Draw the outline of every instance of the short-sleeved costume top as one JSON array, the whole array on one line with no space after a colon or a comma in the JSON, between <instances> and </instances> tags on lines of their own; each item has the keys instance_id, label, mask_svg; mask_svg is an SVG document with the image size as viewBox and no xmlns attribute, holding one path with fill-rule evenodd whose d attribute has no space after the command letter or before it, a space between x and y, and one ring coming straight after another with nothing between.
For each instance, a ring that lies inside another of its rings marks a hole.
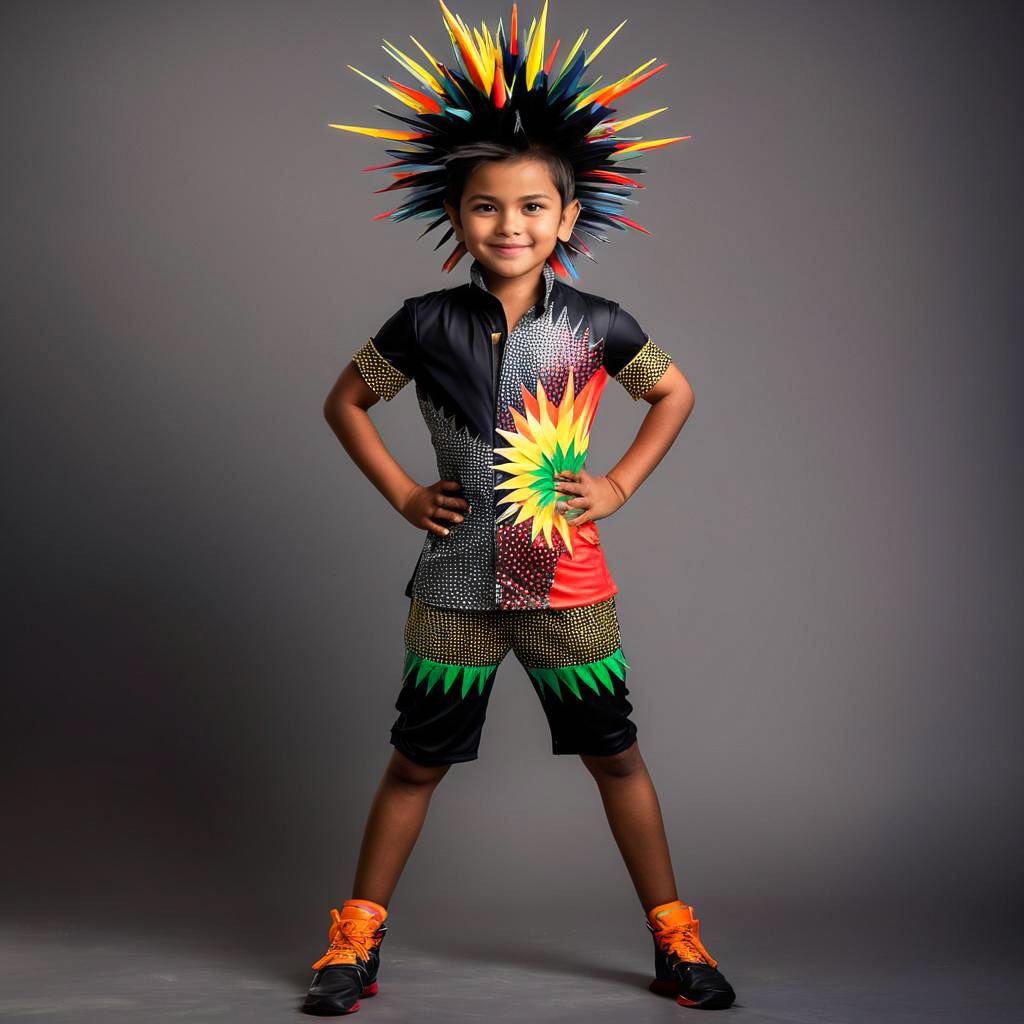
<instances>
[{"instance_id":1,"label":"short-sleeved costume top","mask_svg":"<svg viewBox=\"0 0 1024 1024\"><path fill-rule=\"evenodd\" d=\"M656 385L672 359L617 302L578 290L558 280L548 264L543 265L544 297L509 330L501 300L487 288L478 260L472 261L469 283L409 298L352 357L365 381L383 400L391 400L411 379L432 440L440 479L457 480L470 507L462 523L447 522L447 536L428 531L405 595L437 607L467 609L525 609L574 607L596 603L618 592L607 566L594 520L575 527L555 507L568 496L554 490L554 475L562 469L578 471L584 464L594 417L607 379L614 376L635 401Z\"/></svg>"}]
</instances>

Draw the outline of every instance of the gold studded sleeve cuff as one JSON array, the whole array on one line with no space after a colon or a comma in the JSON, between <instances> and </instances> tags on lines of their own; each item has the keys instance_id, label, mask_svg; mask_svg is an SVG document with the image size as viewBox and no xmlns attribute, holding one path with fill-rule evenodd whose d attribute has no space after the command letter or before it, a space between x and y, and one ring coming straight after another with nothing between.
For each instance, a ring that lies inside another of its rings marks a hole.
<instances>
[{"instance_id":1,"label":"gold studded sleeve cuff","mask_svg":"<svg viewBox=\"0 0 1024 1024\"><path fill-rule=\"evenodd\" d=\"M615 375L615 379L621 383L634 401L639 399L659 381L672 359L671 355L664 350L649 336L646 342L631 360Z\"/></svg>"},{"instance_id":2,"label":"gold studded sleeve cuff","mask_svg":"<svg viewBox=\"0 0 1024 1024\"><path fill-rule=\"evenodd\" d=\"M392 400L411 379L396 368L376 349L372 336L352 357L361 375L369 387L385 401Z\"/></svg>"}]
</instances>

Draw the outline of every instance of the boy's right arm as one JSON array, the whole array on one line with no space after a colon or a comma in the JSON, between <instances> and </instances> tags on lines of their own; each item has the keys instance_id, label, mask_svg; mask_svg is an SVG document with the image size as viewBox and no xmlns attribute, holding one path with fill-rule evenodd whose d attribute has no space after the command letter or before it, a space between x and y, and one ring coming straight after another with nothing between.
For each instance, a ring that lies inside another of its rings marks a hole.
<instances>
[{"instance_id":1,"label":"boy's right arm","mask_svg":"<svg viewBox=\"0 0 1024 1024\"><path fill-rule=\"evenodd\" d=\"M457 481L438 481L428 487L418 484L401 467L388 450L368 413L368 409L380 401L380 396L367 385L354 362L348 362L323 404L324 416L342 445L359 468L397 511L414 526L441 535L449 533L443 522L463 522L462 510L469 510L468 502L456 494L462 487Z\"/></svg>"}]
</instances>

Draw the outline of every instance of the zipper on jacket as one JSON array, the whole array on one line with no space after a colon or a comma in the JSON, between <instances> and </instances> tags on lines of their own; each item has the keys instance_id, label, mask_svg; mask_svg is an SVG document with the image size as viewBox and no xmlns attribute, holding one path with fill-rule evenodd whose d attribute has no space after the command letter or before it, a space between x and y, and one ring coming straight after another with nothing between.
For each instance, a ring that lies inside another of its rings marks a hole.
<instances>
[{"instance_id":1,"label":"zipper on jacket","mask_svg":"<svg viewBox=\"0 0 1024 1024\"><path fill-rule=\"evenodd\" d=\"M504 349L508 342L508 327L503 305L497 297L492 297L499 307L502 327L505 329L496 342L489 344L492 380L492 429L490 442L492 450L492 468L494 463L493 448L497 427L497 408L500 389L500 375L504 360ZM492 526L492 553L494 577L494 592L495 608L500 608L500 601L497 565L497 550L496 535L497 527L496 522ZM496 521L499 496L496 488L492 488L492 511ZM494 326L493 320L489 326Z\"/></svg>"},{"instance_id":2,"label":"zipper on jacket","mask_svg":"<svg viewBox=\"0 0 1024 1024\"><path fill-rule=\"evenodd\" d=\"M492 342L490 346L491 358L492 392L492 444L493 442L493 435L496 430L498 397L500 389L500 375L503 362L504 350L508 340L508 329L503 307L501 307L500 300L496 299L501 309L501 323L504 328L503 332L499 334L498 340L494 342L492 333Z\"/></svg>"}]
</instances>

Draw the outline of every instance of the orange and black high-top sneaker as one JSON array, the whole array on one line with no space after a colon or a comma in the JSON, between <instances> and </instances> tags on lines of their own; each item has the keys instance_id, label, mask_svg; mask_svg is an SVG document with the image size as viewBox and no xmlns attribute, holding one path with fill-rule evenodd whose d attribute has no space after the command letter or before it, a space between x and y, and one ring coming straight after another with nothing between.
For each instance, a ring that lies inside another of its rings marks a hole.
<instances>
[{"instance_id":1,"label":"orange and black high-top sneaker","mask_svg":"<svg viewBox=\"0 0 1024 1024\"><path fill-rule=\"evenodd\" d=\"M332 922L328 932L329 946L324 956L311 965L316 971L302 1007L303 1012L319 1015L339 1015L358 1011L360 996L372 996L378 992L377 975L380 960L379 947L389 927L384 923L388 913L385 907L370 900L349 899L345 901L341 909L331 908Z\"/></svg>"},{"instance_id":2,"label":"orange and black high-top sneaker","mask_svg":"<svg viewBox=\"0 0 1024 1024\"><path fill-rule=\"evenodd\" d=\"M677 900L651 908L645 922L652 935L655 948L655 979L648 985L651 991L661 994L675 995L678 1003L685 1006L706 1009L723 1009L731 1006L735 998L734 990L717 968L717 962L704 947L699 937L699 921L693 914L693 908Z\"/></svg>"}]
</instances>

